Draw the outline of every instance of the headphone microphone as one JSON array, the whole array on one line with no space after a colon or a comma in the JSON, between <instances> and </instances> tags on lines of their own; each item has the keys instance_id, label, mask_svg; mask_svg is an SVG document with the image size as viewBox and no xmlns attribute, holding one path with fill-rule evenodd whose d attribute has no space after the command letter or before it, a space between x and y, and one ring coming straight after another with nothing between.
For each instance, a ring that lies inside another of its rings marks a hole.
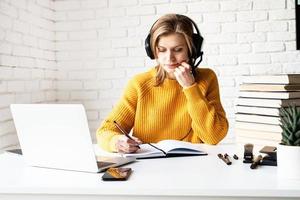
<instances>
[{"instance_id":1,"label":"headphone microphone","mask_svg":"<svg viewBox=\"0 0 300 200\"><path fill-rule=\"evenodd\" d=\"M193 20L186 16L182 15L176 14L177 17L183 18L187 18L193 25L196 31L196 33L193 33L192 37L192 41L195 49L191 54L191 57L193 61L192 66L194 70L198 65L199 65L202 60L203 53L201 50L202 45L203 41L203 37L202 37L198 28L196 24ZM145 49L148 57L152 58L150 59L155 59L154 54L151 49L151 42L150 44L151 36L151 30L158 20L152 25L152 26L148 35L147 36L145 40ZM199 58L199 60L195 65L195 63L198 58Z\"/></svg>"}]
</instances>

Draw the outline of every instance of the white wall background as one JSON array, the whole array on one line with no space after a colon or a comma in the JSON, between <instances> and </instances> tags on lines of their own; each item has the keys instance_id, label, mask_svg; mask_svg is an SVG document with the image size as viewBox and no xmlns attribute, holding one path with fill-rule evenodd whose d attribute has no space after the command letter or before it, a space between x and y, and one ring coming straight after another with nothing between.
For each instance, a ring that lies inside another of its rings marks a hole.
<instances>
[{"instance_id":1,"label":"white wall background","mask_svg":"<svg viewBox=\"0 0 300 200\"><path fill-rule=\"evenodd\" d=\"M180 13L190 16L198 25L205 40L203 48L205 54L201 66L207 66L213 69L218 75L223 104L230 122L231 129L226 141L233 141L234 134L232 130L234 123L234 101L238 87L239 77L243 75L289 73L300 73L300 53L296 51L295 34L295 19L294 0L56 0L0 0L0 149L18 144L18 142L9 110L9 103L47 102L72 103L82 103L86 106L91 133L93 137L96 129L119 98L126 83L134 74L148 70L155 63L146 57L143 45L146 36L153 22L162 15L168 13Z\"/></svg>"},{"instance_id":2,"label":"white wall background","mask_svg":"<svg viewBox=\"0 0 300 200\"><path fill-rule=\"evenodd\" d=\"M56 84L57 70L55 58L55 43L54 2L46 0L44 1L24 0L0 0L0 149L9 146L17 144L18 142L9 107L10 103L26 103L33 102L37 103L44 102L52 102L56 100Z\"/></svg>"}]
</instances>

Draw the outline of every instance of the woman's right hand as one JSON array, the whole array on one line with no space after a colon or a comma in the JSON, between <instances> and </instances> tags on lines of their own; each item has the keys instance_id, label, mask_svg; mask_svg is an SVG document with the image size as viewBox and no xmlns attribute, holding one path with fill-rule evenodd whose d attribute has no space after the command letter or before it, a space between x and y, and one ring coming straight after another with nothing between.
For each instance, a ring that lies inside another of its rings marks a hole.
<instances>
[{"instance_id":1,"label":"woman's right hand","mask_svg":"<svg viewBox=\"0 0 300 200\"><path fill-rule=\"evenodd\" d=\"M115 146L117 151L121 153L132 153L136 152L139 148L139 145L142 144L142 141L139 139L135 137L131 136L134 140L129 139L129 138L124 135L119 135L116 141Z\"/></svg>"}]
</instances>

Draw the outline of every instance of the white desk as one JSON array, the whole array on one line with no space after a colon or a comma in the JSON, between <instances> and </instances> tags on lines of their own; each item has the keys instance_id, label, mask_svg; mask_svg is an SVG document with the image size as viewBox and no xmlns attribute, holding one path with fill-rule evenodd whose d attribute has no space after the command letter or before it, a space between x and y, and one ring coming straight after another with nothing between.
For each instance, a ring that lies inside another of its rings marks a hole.
<instances>
[{"instance_id":1,"label":"white desk","mask_svg":"<svg viewBox=\"0 0 300 200\"><path fill-rule=\"evenodd\" d=\"M276 167L266 166L261 166L255 170L251 170L248 164L242 164L242 154L238 154L240 158L237 162L234 160L232 165L228 166L221 160L217 157L217 153L227 153L231 154L242 151L242 149L236 147L227 145L213 146L201 145L209 154L208 156L186 157L141 160L129 165L134 170L129 180L124 182L105 182L101 181L102 174L97 174L46 169L42 168L30 167L25 166L22 157L8 153L4 153L0 155L0 199L20 199L24 200L57 199L71 200L81 199L109 199L113 200L142 199L234 199L300 199L300 180L283 180L277 179L277 171Z\"/></svg>"}]
</instances>

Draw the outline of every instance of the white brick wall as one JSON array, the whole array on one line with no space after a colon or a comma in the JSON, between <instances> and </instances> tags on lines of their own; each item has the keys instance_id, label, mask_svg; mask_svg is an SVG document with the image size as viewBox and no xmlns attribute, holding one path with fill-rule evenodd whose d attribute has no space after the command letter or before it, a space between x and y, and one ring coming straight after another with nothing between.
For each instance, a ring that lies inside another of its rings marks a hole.
<instances>
[{"instance_id":1,"label":"white brick wall","mask_svg":"<svg viewBox=\"0 0 300 200\"><path fill-rule=\"evenodd\" d=\"M18 141L9 108L10 103L32 103L51 102L56 101L55 85L56 73L57 69L56 67L54 43L54 5L52 1L48 0L1 0L0 3L0 149L17 145Z\"/></svg>"},{"instance_id":2,"label":"white brick wall","mask_svg":"<svg viewBox=\"0 0 300 200\"><path fill-rule=\"evenodd\" d=\"M125 85L131 76L139 72L145 71L151 67L155 62L146 57L143 45L145 37L154 21L160 16L168 12L175 12L187 15L196 21L205 40L203 48L204 52L204 58L201 65L214 69L219 78L222 101L232 126L234 120L234 111L233 107L239 76L253 74L300 73L300 61L299 51L295 50L295 20L294 0L204 0L200 1L172 0L47 0L40 1L27 0L0 0L0 43L1 66L0 71L0 114L0 134L6 142L0 142L0 148L15 144L17 140L14 134L14 130L8 110L8 105L13 102L45 102L55 100L59 102L78 102L86 105L92 136L101 122L109 112L120 96ZM227 138L229 140L234 136L231 131Z\"/></svg>"}]
</instances>

